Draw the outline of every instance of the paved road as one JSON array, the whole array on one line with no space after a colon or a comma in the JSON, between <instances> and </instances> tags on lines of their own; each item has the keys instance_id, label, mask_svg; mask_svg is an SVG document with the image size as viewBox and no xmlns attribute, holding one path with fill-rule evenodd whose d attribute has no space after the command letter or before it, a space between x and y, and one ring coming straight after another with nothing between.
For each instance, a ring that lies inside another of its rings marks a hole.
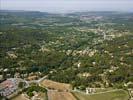
<instances>
[{"instance_id":1,"label":"paved road","mask_svg":"<svg viewBox=\"0 0 133 100\"><path fill-rule=\"evenodd\" d=\"M42 81L48 77L46 76L43 77L37 80L27 81L29 84L32 83L38 83L38 84Z\"/></svg>"}]
</instances>

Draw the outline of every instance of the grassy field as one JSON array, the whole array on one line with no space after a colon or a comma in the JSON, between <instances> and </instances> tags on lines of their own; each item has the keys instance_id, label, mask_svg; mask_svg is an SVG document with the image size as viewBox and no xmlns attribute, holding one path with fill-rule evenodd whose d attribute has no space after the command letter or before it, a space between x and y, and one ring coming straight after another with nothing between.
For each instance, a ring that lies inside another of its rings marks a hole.
<instances>
[{"instance_id":1,"label":"grassy field","mask_svg":"<svg viewBox=\"0 0 133 100\"><path fill-rule=\"evenodd\" d=\"M101 94L88 95L77 92L73 92L73 94L76 98L77 97L78 100L128 100L129 98L128 92L127 92L123 90L117 90L119 91L105 93Z\"/></svg>"}]
</instances>

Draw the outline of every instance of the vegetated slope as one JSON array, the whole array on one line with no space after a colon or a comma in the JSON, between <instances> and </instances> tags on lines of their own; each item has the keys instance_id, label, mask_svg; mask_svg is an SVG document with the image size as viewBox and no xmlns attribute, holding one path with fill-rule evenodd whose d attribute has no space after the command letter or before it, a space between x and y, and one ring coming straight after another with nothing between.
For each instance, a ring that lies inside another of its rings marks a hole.
<instances>
[{"instance_id":1,"label":"vegetated slope","mask_svg":"<svg viewBox=\"0 0 133 100\"><path fill-rule=\"evenodd\" d=\"M98 50L96 54L91 57L87 56L89 55L81 56L77 56L78 60L81 64L79 68L77 67L75 67L67 68L62 71L57 71L50 75L50 79L57 81L64 82L69 82L75 86L82 86L82 88L87 86L96 87L94 86L98 87L102 86L102 84L105 85L105 82L108 82L108 86L113 86L121 88L125 82L133 81L132 75L133 76L132 71L133 73L133 66L132 68L133 62L132 63L133 55L133 51L132 53L133 47L132 43L133 45L132 35L128 35L130 36L126 36L120 37L110 41L105 41L102 43L95 46L96 50ZM85 75L87 76L81 76L85 73L89 73ZM125 71L126 69L126 73ZM98 83L102 83L100 84Z\"/></svg>"},{"instance_id":2,"label":"vegetated slope","mask_svg":"<svg viewBox=\"0 0 133 100\"><path fill-rule=\"evenodd\" d=\"M12 77L19 73L19 77L26 78L32 73L39 77L46 75L48 75L48 78L52 80L65 83L69 83L78 88L83 89L87 87L109 87L113 86L121 88L123 87L124 83L129 83L127 82L133 81L132 75L133 69L132 55L133 43L132 35L126 35L128 34L132 34L131 26L133 25L132 20L132 14L121 14L121 17L118 13L113 14L112 13L103 12L96 14L92 15L87 13L75 15L61 15L43 14L39 12L10 12L6 11L0 13L0 75L3 75L3 78L7 78ZM119 35L122 37L116 37L112 40L103 40L103 35L102 31L115 35Z\"/></svg>"}]
</instances>

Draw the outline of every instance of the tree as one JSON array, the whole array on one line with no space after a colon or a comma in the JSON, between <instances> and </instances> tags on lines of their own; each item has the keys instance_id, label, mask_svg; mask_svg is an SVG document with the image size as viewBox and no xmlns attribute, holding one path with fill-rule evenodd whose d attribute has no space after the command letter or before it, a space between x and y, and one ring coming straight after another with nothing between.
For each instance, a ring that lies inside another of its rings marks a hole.
<instances>
[{"instance_id":1,"label":"tree","mask_svg":"<svg viewBox=\"0 0 133 100\"><path fill-rule=\"evenodd\" d=\"M24 82L19 82L18 86L19 88L23 88L24 87L26 83Z\"/></svg>"}]
</instances>

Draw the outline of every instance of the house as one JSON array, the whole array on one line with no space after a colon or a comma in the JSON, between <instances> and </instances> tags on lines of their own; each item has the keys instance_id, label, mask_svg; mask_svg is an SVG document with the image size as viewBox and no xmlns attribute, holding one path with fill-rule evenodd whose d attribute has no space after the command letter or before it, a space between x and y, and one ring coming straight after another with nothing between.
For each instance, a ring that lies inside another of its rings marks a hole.
<instances>
[{"instance_id":1,"label":"house","mask_svg":"<svg viewBox=\"0 0 133 100\"><path fill-rule=\"evenodd\" d=\"M96 92L96 89L94 88L86 88L86 94L91 94Z\"/></svg>"},{"instance_id":2,"label":"house","mask_svg":"<svg viewBox=\"0 0 133 100\"><path fill-rule=\"evenodd\" d=\"M1 96L5 96L5 97L10 95L18 89L18 85L19 81L17 79L11 78L6 80L1 83L0 84L0 94Z\"/></svg>"}]
</instances>

